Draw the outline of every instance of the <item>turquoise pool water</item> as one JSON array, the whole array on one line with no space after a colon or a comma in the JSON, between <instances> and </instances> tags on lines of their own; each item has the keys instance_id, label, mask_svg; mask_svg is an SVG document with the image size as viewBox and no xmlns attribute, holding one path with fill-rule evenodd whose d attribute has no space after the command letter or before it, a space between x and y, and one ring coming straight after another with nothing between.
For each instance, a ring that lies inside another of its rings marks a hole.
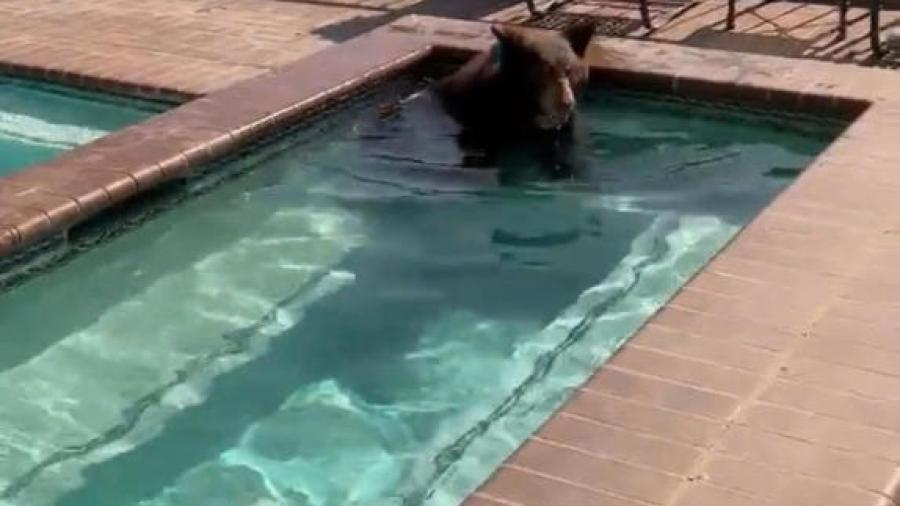
<instances>
[{"instance_id":1,"label":"turquoise pool water","mask_svg":"<svg viewBox=\"0 0 900 506\"><path fill-rule=\"evenodd\" d=\"M145 101L117 99L67 88L0 76L0 176L21 168L51 159L60 152L91 141L118 129L141 121L165 109L163 105Z\"/></svg>"},{"instance_id":2,"label":"turquoise pool water","mask_svg":"<svg viewBox=\"0 0 900 506\"><path fill-rule=\"evenodd\" d=\"M450 130L413 101L395 117L377 121L372 101L352 106L274 145L219 169L242 176L213 184L207 179L192 183L196 196L129 231L99 243L64 264L0 294L0 504L7 506L212 506L457 504L582 381L781 189L840 129L836 124L712 108L611 91L595 91L583 106L584 169L572 180L549 182L519 177L516 184L498 185L494 173L458 169ZM521 173L532 162L516 156L503 161L505 171Z\"/></svg>"}]
</instances>

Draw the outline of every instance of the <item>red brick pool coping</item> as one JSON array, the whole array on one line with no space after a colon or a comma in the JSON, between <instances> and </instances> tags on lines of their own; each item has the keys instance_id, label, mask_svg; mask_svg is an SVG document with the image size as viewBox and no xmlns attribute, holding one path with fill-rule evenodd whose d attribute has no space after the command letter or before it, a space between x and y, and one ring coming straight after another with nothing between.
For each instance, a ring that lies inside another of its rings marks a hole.
<instances>
[{"instance_id":1,"label":"red brick pool coping","mask_svg":"<svg viewBox=\"0 0 900 506\"><path fill-rule=\"evenodd\" d=\"M897 505L900 479L900 270L900 173L900 75L889 71L625 40L601 40L589 54L598 79L689 95L739 99L779 108L860 114L850 127L787 189L694 278L466 501L468 506L661 505L695 506L710 505ZM183 177L197 167L330 104L369 81L398 73L435 52L480 49L491 41L485 24L410 17L272 72L193 100L171 111L67 153L53 161L0 179L0 253L10 254L54 235L166 181ZM110 83L58 70L46 57L42 67L28 66L30 74L102 88ZM141 89L148 94L166 94L166 89ZM119 90L140 84L112 83Z\"/></svg>"}]
</instances>

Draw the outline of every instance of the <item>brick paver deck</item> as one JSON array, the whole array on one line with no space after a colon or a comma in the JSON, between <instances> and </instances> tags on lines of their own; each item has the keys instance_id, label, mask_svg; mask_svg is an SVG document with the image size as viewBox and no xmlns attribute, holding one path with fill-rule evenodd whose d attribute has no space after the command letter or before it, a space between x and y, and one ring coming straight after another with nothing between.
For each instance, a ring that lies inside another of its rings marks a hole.
<instances>
[{"instance_id":1,"label":"brick paver deck","mask_svg":"<svg viewBox=\"0 0 900 506\"><path fill-rule=\"evenodd\" d=\"M410 13L460 17L479 17L485 20L520 21L526 13L519 0L315 0L156 0L149 2L119 0L0 0L0 61L129 82L149 89L160 88L192 95L204 94L267 72L319 50ZM740 2L736 29L729 33L720 31L725 12L723 1L706 1L652 32L650 39L689 45L785 56L864 62L870 57L864 31L867 25L864 8L851 9L848 41L832 45L837 18L835 7L825 4ZM626 0L574 0L568 10L585 14L638 16L636 8ZM883 27L899 19L893 12L884 13Z\"/></svg>"},{"instance_id":2,"label":"brick paver deck","mask_svg":"<svg viewBox=\"0 0 900 506\"><path fill-rule=\"evenodd\" d=\"M300 3L258 0L214 1L180 0L156 0L145 2L126 0L74 0L62 2L54 0L0 1L0 61L55 68L155 87L174 89L193 94L203 94L269 71L334 43L312 33L315 28L353 18L377 15L378 11L332 6L322 3Z\"/></svg>"},{"instance_id":3,"label":"brick paver deck","mask_svg":"<svg viewBox=\"0 0 900 506\"><path fill-rule=\"evenodd\" d=\"M900 148L900 73L806 60L793 60L632 41L605 41L624 60L596 64L675 92L710 92L797 106L844 107L841 96L874 104L811 168L696 277L466 502L471 506L643 505L688 506L775 505L896 506L900 479L900 271L895 260L900 253ZM204 94L253 76L263 78L225 90L35 170L25 171L0 183L0 219L21 219L24 229L0 227L0 245L75 219L81 213L95 212L221 152L251 129L258 135L302 106L321 100L323 91L422 54L430 40L479 48L491 40L483 24L456 23L442 36L434 29L451 25L431 20L404 20L405 31L382 30L382 47L365 38L345 51L325 52L268 80L274 69L337 42L365 20L390 19L384 13L405 12L410 3L369 3L353 9L324 2L234 1L0 0L0 62L117 80L142 88L171 90L190 95ZM690 45L744 48L749 52L843 60L840 50L829 56L788 51L796 38L821 42L833 27L812 10L798 19L803 6L778 2L740 18L737 34L706 32L717 14L692 10L653 36ZM759 12L781 21L752 24ZM143 156L161 158L144 167L135 161ZM496 15L516 16L517 5ZM721 9L710 2L694 9ZM793 26L786 36L778 23ZM633 72L654 72L653 79Z\"/></svg>"}]
</instances>

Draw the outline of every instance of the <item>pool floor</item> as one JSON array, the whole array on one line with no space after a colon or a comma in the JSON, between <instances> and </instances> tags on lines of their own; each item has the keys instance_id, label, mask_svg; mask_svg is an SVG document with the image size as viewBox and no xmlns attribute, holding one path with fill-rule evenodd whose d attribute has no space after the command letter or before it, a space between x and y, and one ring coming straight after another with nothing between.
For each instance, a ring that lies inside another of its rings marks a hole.
<instances>
[{"instance_id":1,"label":"pool floor","mask_svg":"<svg viewBox=\"0 0 900 506\"><path fill-rule=\"evenodd\" d=\"M500 172L458 168L452 128L430 119L427 98L412 99L396 116L377 120L373 98L223 169L245 173L0 296L0 504L17 506L457 504L597 367L811 160L838 132L835 124L709 107L599 89L583 104L578 173L570 179L547 181L525 156L502 158Z\"/></svg>"},{"instance_id":2,"label":"pool floor","mask_svg":"<svg viewBox=\"0 0 900 506\"><path fill-rule=\"evenodd\" d=\"M89 142L120 128L137 123L166 109L166 105L147 101L119 99L58 86L0 76L0 176L33 164L49 160L61 152Z\"/></svg>"}]
</instances>

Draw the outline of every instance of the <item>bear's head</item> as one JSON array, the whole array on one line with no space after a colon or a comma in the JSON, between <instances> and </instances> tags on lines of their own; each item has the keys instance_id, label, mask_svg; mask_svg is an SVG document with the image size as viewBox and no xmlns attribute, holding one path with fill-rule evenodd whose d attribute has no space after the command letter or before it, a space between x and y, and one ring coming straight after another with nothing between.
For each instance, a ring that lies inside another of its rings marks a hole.
<instances>
[{"instance_id":1,"label":"bear's head","mask_svg":"<svg viewBox=\"0 0 900 506\"><path fill-rule=\"evenodd\" d=\"M516 88L512 94L522 101L522 111L528 111L534 127L544 130L559 129L567 123L574 113L578 93L587 83L589 71L583 58L594 31L594 24L587 22L575 24L561 32L526 29L510 26L493 25L491 30L498 41L494 48L494 54L503 81Z\"/></svg>"}]
</instances>

